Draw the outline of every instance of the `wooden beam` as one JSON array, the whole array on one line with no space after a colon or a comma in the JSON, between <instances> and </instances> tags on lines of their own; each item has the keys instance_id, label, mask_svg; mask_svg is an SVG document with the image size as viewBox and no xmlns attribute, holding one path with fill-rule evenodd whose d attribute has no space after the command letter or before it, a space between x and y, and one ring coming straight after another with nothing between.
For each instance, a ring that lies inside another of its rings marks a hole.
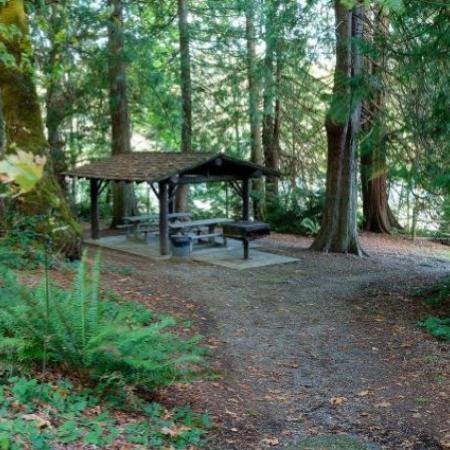
<instances>
[{"instance_id":1,"label":"wooden beam","mask_svg":"<svg viewBox=\"0 0 450 450\"><path fill-rule=\"evenodd\" d=\"M149 183L149 185L157 198L159 199L160 193L159 195L159 191L156 188L154 184L155 183Z\"/></svg>"},{"instance_id":2,"label":"wooden beam","mask_svg":"<svg viewBox=\"0 0 450 450\"><path fill-rule=\"evenodd\" d=\"M238 182L234 181L230 181L232 182L230 183L234 191L241 197L243 196L243 192L241 187Z\"/></svg>"},{"instance_id":3,"label":"wooden beam","mask_svg":"<svg viewBox=\"0 0 450 450\"><path fill-rule=\"evenodd\" d=\"M181 177L177 183L178 185L195 184L215 182L238 181L243 178L238 176L232 175L218 175L200 176L202 175L196 176L185 176L187 175Z\"/></svg>"},{"instance_id":4,"label":"wooden beam","mask_svg":"<svg viewBox=\"0 0 450 450\"><path fill-rule=\"evenodd\" d=\"M98 197L100 185L99 184L99 180L95 179L90 179L90 189L91 211L91 237L96 240L100 238L100 223L99 210Z\"/></svg>"},{"instance_id":5,"label":"wooden beam","mask_svg":"<svg viewBox=\"0 0 450 450\"><path fill-rule=\"evenodd\" d=\"M99 196L103 193L107 186L109 182L108 180L101 180L99 184L98 191L98 196Z\"/></svg>"},{"instance_id":6,"label":"wooden beam","mask_svg":"<svg viewBox=\"0 0 450 450\"><path fill-rule=\"evenodd\" d=\"M164 256L169 254L169 222L168 218L169 210L169 191L167 182L159 182L159 203L160 213L159 217L160 239L160 254Z\"/></svg>"}]
</instances>

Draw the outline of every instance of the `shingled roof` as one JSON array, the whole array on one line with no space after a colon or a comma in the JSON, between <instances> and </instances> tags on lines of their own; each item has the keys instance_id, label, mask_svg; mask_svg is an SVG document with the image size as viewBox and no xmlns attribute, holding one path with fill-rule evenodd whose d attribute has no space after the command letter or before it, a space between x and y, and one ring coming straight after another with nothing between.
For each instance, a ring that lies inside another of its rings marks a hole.
<instances>
[{"instance_id":1,"label":"shingled roof","mask_svg":"<svg viewBox=\"0 0 450 450\"><path fill-rule=\"evenodd\" d=\"M224 154L203 153L199 152L186 153L164 152L135 152L126 154L115 155L111 157L93 162L70 171L63 174L70 177L92 179L133 182L159 182L177 175L223 175L252 176L252 174L265 175L276 175L271 171L258 165L234 158Z\"/></svg>"}]
</instances>

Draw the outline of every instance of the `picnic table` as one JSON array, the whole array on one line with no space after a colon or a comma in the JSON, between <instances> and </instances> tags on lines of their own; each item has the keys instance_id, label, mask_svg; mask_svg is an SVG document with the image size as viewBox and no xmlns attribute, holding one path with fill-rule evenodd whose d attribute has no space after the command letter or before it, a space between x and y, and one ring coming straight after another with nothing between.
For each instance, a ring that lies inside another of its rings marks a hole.
<instances>
[{"instance_id":1,"label":"picnic table","mask_svg":"<svg viewBox=\"0 0 450 450\"><path fill-rule=\"evenodd\" d=\"M225 245L226 245L226 239L223 232L216 232L216 227L233 222L233 220L224 218L213 218L215 219L192 220L169 222L169 229L172 235L178 233L185 234L189 234L192 240L197 241L204 239L208 239L210 243L214 243L216 237L222 237ZM207 232L202 231L207 227Z\"/></svg>"},{"instance_id":2,"label":"picnic table","mask_svg":"<svg viewBox=\"0 0 450 450\"><path fill-rule=\"evenodd\" d=\"M123 219L126 224L118 226L118 228L125 229L128 239L132 236L135 238L139 238L141 234L144 234L145 240L147 239L147 235L151 232L157 232L158 228L159 214L147 214L145 215L129 216L125 216ZM173 213L168 215L169 221L184 219L188 219L191 217L189 213Z\"/></svg>"}]
</instances>

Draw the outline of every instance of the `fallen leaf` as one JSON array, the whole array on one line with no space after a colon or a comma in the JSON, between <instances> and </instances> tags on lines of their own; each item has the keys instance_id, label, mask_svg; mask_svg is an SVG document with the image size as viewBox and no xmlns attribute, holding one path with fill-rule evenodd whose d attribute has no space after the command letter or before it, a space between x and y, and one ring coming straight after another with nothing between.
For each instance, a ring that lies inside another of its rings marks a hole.
<instances>
[{"instance_id":1,"label":"fallen leaf","mask_svg":"<svg viewBox=\"0 0 450 450\"><path fill-rule=\"evenodd\" d=\"M450 450L450 435L447 435L439 441L439 442L441 446L444 450Z\"/></svg>"},{"instance_id":2,"label":"fallen leaf","mask_svg":"<svg viewBox=\"0 0 450 450\"><path fill-rule=\"evenodd\" d=\"M39 429L50 428L51 428L51 423L46 419L36 414L27 414L22 416L23 419L27 421L35 421Z\"/></svg>"},{"instance_id":3,"label":"fallen leaf","mask_svg":"<svg viewBox=\"0 0 450 450\"><path fill-rule=\"evenodd\" d=\"M344 404L348 399L345 397L334 397L330 399L331 406L338 407Z\"/></svg>"},{"instance_id":4,"label":"fallen leaf","mask_svg":"<svg viewBox=\"0 0 450 450\"><path fill-rule=\"evenodd\" d=\"M269 446L274 446L279 444L279 440L277 438L273 437L274 438L264 438L261 442L262 444L271 445Z\"/></svg>"},{"instance_id":5,"label":"fallen leaf","mask_svg":"<svg viewBox=\"0 0 450 450\"><path fill-rule=\"evenodd\" d=\"M171 428L167 427L165 427L161 428L160 432L164 435L172 437L177 437L182 433L186 431L190 431L192 427L183 426L177 427L175 426Z\"/></svg>"},{"instance_id":6,"label":"fallen leaf","mask_svg":"<svg viewBox=\"0 0 450 450\"><path fill-rule=\"evenodd\" d=\"M390 403L386 401L382 401L382 402L375 404L374 406L378 408L388 408L392 405Z\"/></svg>"}]
</instances>

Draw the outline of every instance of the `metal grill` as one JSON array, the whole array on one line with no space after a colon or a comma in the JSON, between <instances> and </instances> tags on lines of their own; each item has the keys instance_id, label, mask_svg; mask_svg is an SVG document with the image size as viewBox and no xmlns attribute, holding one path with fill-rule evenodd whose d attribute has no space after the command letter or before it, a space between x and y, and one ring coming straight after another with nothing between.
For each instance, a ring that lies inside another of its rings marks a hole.
<instances>
[{"instance_id":1,"label":"metal grill","mask_svg":"<svg viewBox=\"0 0 450 450\"><path fill-rule=\"evenodd\" d=\"M249 242L253 240L259 239L269 235L270 233L270 229L269 225L261 222L245 221L238 221L229 223L223 225L223 232L225 237L239 240L243 242L244 252L244 259L249 259Z\"/></svg>"}]
</instances>

